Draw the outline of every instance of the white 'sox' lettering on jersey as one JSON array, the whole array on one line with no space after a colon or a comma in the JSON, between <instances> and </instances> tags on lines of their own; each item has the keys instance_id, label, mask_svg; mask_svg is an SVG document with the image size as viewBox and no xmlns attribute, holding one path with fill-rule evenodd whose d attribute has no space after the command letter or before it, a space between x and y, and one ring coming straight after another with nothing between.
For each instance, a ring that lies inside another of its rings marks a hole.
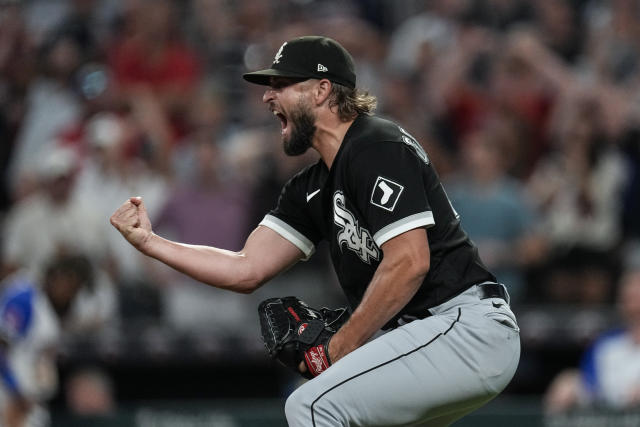
<instances>
[{"instance_id":1,"label":"white 'sox' lettering on jersey","mask_svg":"<svg viewBox=\"0 0 640 427\"><path fill-rule=\"evenodd\" d=\"M370 264L371 258L378 260L380 253L378 248L373 240L369 231L361 227L359 227L354 215L346 208L344 194L340 191L336 191L333 198L334 218L334 223L342 228L337 235L337 241L341 248L343 244L346 244L348 249L353 251L365 262Z\"/></svg>"}]
</instances>

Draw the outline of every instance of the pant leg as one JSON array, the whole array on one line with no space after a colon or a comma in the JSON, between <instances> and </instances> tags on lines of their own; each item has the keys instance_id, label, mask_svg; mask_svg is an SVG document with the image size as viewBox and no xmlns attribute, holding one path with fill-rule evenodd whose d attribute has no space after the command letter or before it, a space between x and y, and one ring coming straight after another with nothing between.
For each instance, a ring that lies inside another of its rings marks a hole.
<instances>
[{"instance_id":1,"label":"pant leg","mask_svg":"<svg viewBox=\"0 0 640 427\"><path fill-rule=\"evenodd\" d=\"M285 409L289 426L375 426L446 425L489 401L507 385L515 372L520 352L518 331L491 318L492 309L490 300L481 301L476 299L473 303L462 304L428 318L416 321L398 328L370 342L343 358L318 377L304 384L288 398Z\"/></svg>"}]
</instances>

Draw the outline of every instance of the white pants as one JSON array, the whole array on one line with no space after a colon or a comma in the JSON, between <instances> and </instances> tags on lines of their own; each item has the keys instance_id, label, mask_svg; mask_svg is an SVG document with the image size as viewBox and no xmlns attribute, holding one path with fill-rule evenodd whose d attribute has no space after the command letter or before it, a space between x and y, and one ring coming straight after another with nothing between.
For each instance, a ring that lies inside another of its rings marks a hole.
<instances>
[{"instance_id":1,"label":"white pants","mask_svg":"<svg viewBox=\"0 0 640 427\"><path fill-rule=\"evenodd\" d=\"M305 383L291 394L286 403L285 412L290 427L366 426L446 426L491 400L507 386L516 371L520 354L519 330L514 315L505 301L497 298L480 299L477 287L473 286L462 294L430 310L434 315L397 328L373 340L344 357L319 376Z\"/></svg>"}]
</instances>

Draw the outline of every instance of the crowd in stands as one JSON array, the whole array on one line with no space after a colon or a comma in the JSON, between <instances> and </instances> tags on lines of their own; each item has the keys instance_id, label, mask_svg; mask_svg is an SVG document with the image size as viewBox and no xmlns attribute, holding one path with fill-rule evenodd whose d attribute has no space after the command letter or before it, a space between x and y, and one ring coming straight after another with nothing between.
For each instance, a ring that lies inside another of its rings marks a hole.
<instances>
[{"instance_id":1,"label":"crowd in stands","mask_svg":"<svg viewBox=\"0 0 640 427\"><path fill-rule=\"evenodd\" d=\"M109 224L109 215L130 196L143 196L156 233L179 241L237 250L264 215L274 207L282 185L295 172L315 159L313 152L293 159L282 154L278 122L261 102L262 88L244 83L240 74L268 66L282 42L298 35L322 34L340 41L355 57L359 85L378 97L378 114L394 119L421 142L439 172L466 231L478 246L483 260L508 287L515 307L538 304L584 307L613 306L622 274L640 254L640 4L634 0L270 0L0 0L0 280L22 276L41 284L50 262L60 256L84 256L91 265L93 286L74 300L79 321L61 325L67 333L83 334L119 330L123 322L148 317L175 330L245 334L248 340L258 341L256 307L262 297L291 293L318 305L344 304L323 248L308 263L250 296L233 295L203 286L136 253Z\"/></svg>"}]
</instances>

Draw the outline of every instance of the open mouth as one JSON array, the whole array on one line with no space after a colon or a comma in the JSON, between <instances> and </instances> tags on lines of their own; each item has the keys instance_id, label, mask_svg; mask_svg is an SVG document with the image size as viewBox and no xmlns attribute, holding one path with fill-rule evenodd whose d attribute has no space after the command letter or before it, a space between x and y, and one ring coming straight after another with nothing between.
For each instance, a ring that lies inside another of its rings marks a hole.
<instances>
[{"instance_id":1,"label":"open mouth","mask_svg":"<svg viewBox=\"0 0 640 427\"><path fill-rule=\"evenodd\" d=\"M281 123L281 132L283 135L286 131L288 127L288 121L285 115L282 113L275 110L272 110L273 114L280 119Z\"/></svg>"}]
</instances>

